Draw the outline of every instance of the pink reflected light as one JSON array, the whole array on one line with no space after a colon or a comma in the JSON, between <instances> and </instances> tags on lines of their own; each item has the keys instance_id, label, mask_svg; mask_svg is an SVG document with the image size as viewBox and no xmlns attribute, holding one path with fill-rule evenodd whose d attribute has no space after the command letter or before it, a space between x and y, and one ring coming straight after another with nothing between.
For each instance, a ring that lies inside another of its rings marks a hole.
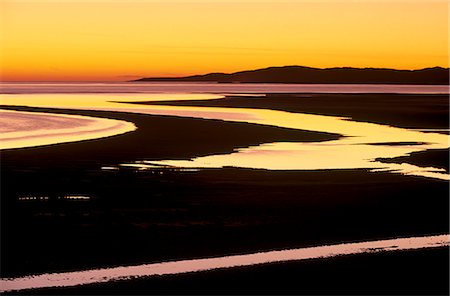
<instances>
[{"instance_id":1,"label":"pink reflected light","mask_svg":"<svg viewBox=\"0 0 450 296\"><path fill-rule=\"evenodd\" d=\"M402 238L354 243L349 243L303 248L264 252L249 254L200 259L173 261L133 266L127 266L60 273L54 273L14 278L0 279L0 292L53 287L64 287L97 283L160 275L165 275L205 271L210 270L279 262L294 261L319 258L325 258L346 255L380 252L442 247L450 246L450 234L433 236Z\"/></svg>"}]
</instances>

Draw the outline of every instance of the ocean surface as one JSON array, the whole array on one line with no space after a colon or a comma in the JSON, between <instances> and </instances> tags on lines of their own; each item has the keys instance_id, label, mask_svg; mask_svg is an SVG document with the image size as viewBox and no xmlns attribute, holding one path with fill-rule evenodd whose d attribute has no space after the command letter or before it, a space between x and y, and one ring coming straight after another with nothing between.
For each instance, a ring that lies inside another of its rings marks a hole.
<instances>
[{"instance_id":1,"label":"ocean surface","mask_svg":"<svg viewBox=\"0 0 450 296\"><path fill-rule=\"evenodd\" d=\"M263 83L239 84L201 83L157 83L153 82L103 83L34 83L12 82L8 83L2 82L0 85L0 93L24 94L29 93L251 93L360 93L387 93L432 94L449 94L449 85L404 85L360 84L271 84Z\"/></svg>"}]
</instances>

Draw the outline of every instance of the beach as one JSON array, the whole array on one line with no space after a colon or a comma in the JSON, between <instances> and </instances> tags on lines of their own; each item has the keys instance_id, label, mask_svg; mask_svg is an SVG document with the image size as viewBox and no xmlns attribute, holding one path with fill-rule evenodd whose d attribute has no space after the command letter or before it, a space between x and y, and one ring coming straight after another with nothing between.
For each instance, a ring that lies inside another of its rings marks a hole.
<instances>
[{"instance_id":1,"label":"beach","mask_svg":"<svg viewBox=\"0 0 450 296\"><path fill-rule=\"evenodd\" d=\"M445 295L448 288L447 284L449 275L447 264L449 258L447 249L443 248L439 250L423 250L407 251L400 253L376 253L329 259L324 259L264 265L177 275L161 276L144 279L140 279L74 287L70 288L54 288L38 290L33 293L37 295L68 295L91 294L100 295L123 294L168 294L205 295L217 293L217 288L224 294L247 294L254 295L269 294L288 295L297 294L320 295L358 295L367 293L368 286L372 294L384 294L409 295L413 294L432 295ZM18 295L27 295L28 291L14 293ZM425 273L420 272L420 268L425 268L429 271ZM316 278L321 278L319 283ZM283 277L278 276L283 273Z\"/></svg>"},{"instance_id":2,"label":"beach","mask_svg":"<svg viewBox=\"0 0 450 296\"><path fill-rule=\"evenodd\" d=\"M227 1L103 0L92 1L0 0L0 295L448 295L450 291L449 270L450 238L450 77L448 39L449 23L448 4L444 1L302 1L254 0Z\"/></svg>"},{"instance_id":3,"label":"beach","mask_svg":"<svg viewBox=\"0 0 450 296\"><path fill-rule=\"evenodd\" d=\"M109 137L62 144L2 151L2 193L2 277L15 277L50 272L57 272L239 254L331 244L401 237L448 234L448 182L444 180L386 172L373 172L367 169L301 170L273 170L236 168L189 169L164 167L142 170L137 167L119 165L134 163L138 160L187 159L215 154L228 154L239 148L274 142L327 142L341 139L343 135L307 131L256 124L207 119L142 114L122 112L5 106L1 109L87 116L127 121L138 127L135 131ZM309 263L291 263L241 268L236 273L253 280L238 282L233 289L219 288L223 292L261 293L256 283L270 274L273 289L282 284L292 288L280 291L305 291L312 294L312 287L322 283L323 278L313 273L308 278L309 287L294 287L297 277L274 276L292 271L308 274L307 270L323 270L319 266L330 263L328 270L349 264L370 277L370 269L379 270L384 258L392 264L403 262L398 272L407 279L411 274L411 264L416 263L415 276L423 279L419 289L424 293L441 293L447 281L439 268L438 277L431 277L427 267L430 262L447 261L448 249L413 251L328 259L323 264L318 258ZM234 269L194 274L170 276L154 279L102 284L64 290L69 293L124 291L169 294L178 292L206 293L232 276ZM379 117L376 122L425 129L447 129L442 118L434 122L427 120L442 110L443 96L431 96L428 108L413 116L418 123L410 126L412 108L400 108L406 101L415 99L404 94L392 112L405 115L406 121L396 123ZM268 104L265 99L238 97L221 100L236 100L229 106L238 107L249 102L262 108L277 108ZM401 284L405 280L392 281L385 279L378 288L407 294L411 289ZM372 289L366 285L341 285L342 293L356 293ZM212 281L202 289L189 290L186 286L199 282ZM422 165L445 164L439 155L434 162L429 158L422 159ZM325 105L338 110L341 100L330 101ZM341 279L355 274L351 269L339 275ZM220 100L204 100L201 104L222 104ZM25 293L51 293L51 290L33 290ZM80 200L63 197L76 195L88 197ZM294 108L283 107L286 111L299 112ZM23 197L48 197L27 200ZM368 119L375 113L367 111L366 115ZM365 112L358 110L360 121ZM384 95L371 95L381 100ZM317 109L315 113L330 113ZM306 94L284 96L302 97ZM337 276L330 271L329 278ZM327 292L318 288L317 293Z\"/></svg>"}]
</instances>

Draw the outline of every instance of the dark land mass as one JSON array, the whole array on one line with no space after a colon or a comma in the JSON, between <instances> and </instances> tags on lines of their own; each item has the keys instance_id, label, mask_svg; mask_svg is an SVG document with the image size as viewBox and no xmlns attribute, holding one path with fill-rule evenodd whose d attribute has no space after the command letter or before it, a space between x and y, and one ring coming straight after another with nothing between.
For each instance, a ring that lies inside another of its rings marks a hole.
<instances>
[{"instance_id":1,"label":"dark land mass","mask_svg":"<svg viewBox=\"0 0 450 296\"><path fill-rule=\"evenodd\" d=\"M272 93L254 97L234 95L229 95L222 99L182 101L139 102L139 104L184 106L222 107L268 109L299 113L326 115L341 117L348 117L356 121L371 122L405 128L422 129L449 129L449 96L442 94L324 94L302 93Z\"/></svg>"},{"instance_id":2,"label":"dark land mass","mask_svg":"<svg viewBox=\"0 0 450 296\"><path fill-rule=\"evenodd\" d=\"M79 295L83 294L96 295L115 295L134 294L159 295L163 294L176 295L186 294L193 295L206 295L217 294L217 290L223 295L266 295L270 294L283 295L433 295L448 295L449 291L448 283L449 273L448 267L449 253L448 248L431 249L384 253L377 253L313 260L278 263L194 273L153 277L66 288L57 288L37 290L31 290L16 294L21 295Z\"/></svg>"},{"instance_id":3,"label":"dark land mass","mask_svg":"<svg viewBox=\"0 0 450 296\"><path fill-rule=\"evenodd\" d=\"M323 69L300 66L286 66L282 67L272 67L261 69L237 72L228 74L222 73L213 73L183 77L164 77L142 78L133 82L156 82L161 81L184 82L207 82L230 83L288 83L311 84L424 84L445 85L449 84L449 69L440 67L426 68L418 70L400 70L381 68L353 68L349 67L337 68L327 68Z\"/></svg>"},{"instance_id":4,"label":"dark land mass","mask_svg":"<svg viewBox=\"0 0 450 296\"><path fill-rule=\"evenodd\" d=\"M320 245L351 241L383 239L397 237L448 233L448 183L445 181L386 173L370 173L360 170L300 171L277 171L233 169L218 169L189 172L162 170L140 171L125 169L114 171L91 170L85 171L30 168L26 170L2 170L2 191L2 277L54 271L67 271L103 266L110 266L243 253L267 250ZM88 195L92 200L62 200L57 197L66 195ZM50 196L48 201L22 201L17 199L22 196Z\"/></svg>"},{"instance_id":5,"label":"dark land mass","mask_svg":"<svg viewBox=\"0 0 450 296\"><path fill-rule=\"evenodd\" d=\"M83 268L221 255L272 249L309 246L318 244L422 234L443 233L448 232L448 185L445 181L383 173L369 173L363 170L317 171L307 172L230 169L203 170L196 172L188 172L159 169L144 171L123 168L117 171L104 171L99 167L140 159L182 158L200 154L229 152L234 146L255 144L261 141L318 139L337 138L332 135L326 135L255 125L229 123L220 121L106 112L32 109L36 111L46 111L116 118L135 122L140 128L135 132L102 139L32 148L8 150L2 152L2 185L2 216L2 276L13 276L40 272L74 270ZM92 196L90 201L62 200L57 198L70 194ZM50 196L49 201L18 201L22 196ZM32 110L24 107L15 109ZM238 134L248 129L248 133Z\"/></svg>"},{"instance_id":6,"label":"dark land mass","mask_svg":"<svg viewBox=\"0 0 450 296\"><path fill-rule=\"evenodd\" d=\"M449 186L447 181L388 173L371 173L364 170L276 171L231 168L194 171L182 171L170 169L156 169L141 171L131 168L121 168L117 170L101 170L101 166L108 166L145 159L184 159L195 156L230 152L233 148L275 141L312 141L336 139L338 135L324 134L222 121L109 112L44 109L21 107L3 107L7 109L87 115L133 121L138 127L137 131L108 138L30 148L6 150L1 152L1 277L8 277L47 272L70 271L90 268L155 262L319 245L343 242L448 233ZM282 285L288 277L295 278L294 274L286 274L281 265L241 269L237 274L243 277L230 282L234 269L210 273L151 279L159 289L157 293L197 293L196 289L182 288L196 281L196 275L212 281L204 290L216 294L245 290L245 278L256 284L260 276L269 278L273 286L265 294L284 292ZM292 271L301 275L312 269L307 286L325 289L322 273L332 278L343 266L355 274L362 270L365 262L373 262L380 273L389 272L395 261L410 276L409 261L397 253L390 259L371 259L365 256L333 259L323 265L317 260L315 267L303 269L305 262L286 265L286 272ZM429 269L431 262L447 262L448 254L424 252L414 255L417 273L412 276L423 279L410 284L415 293L432 294L448 285L448 278L439 271ZM388 277L377 277L377 286L389 291L411 291ZM349 293L370 293L374 286L362 284L341 288ZM134 281L124 288L127 294L141 293L147 283ZM88 195L91 200L71 200L58 198L67 195ZM25 196L49 196L48 200L18 200ZM341 291L339 287L329 285L331 294ZM97 289L110 293L108 284ZM223 281L227 286L219 285Z\"/></svg>"},{"instance_id":7,"label":"dark land mass","mask_svg":"<svg viewBox=\"0 0 450 296\"><path fill-rule=\"evenodd\" d=\"M376 160L381 162L388 163L408 163L419 166L424 167L430 166L432 167L445 169L448 174L449 170L449 161L450 163L449 154L449 149L432 149L434 150L429 150L417 152L414 152L407 156L404 156L392 158L377 158Z\"/></svg>"},{"instance_id":8,"label":"dark land mass","mask_svg":"<svg viewBox=\"0 0 450 296\"><path fill-rule=\"evenodd\" d=\"M3 109L23 111L72 114L117 119L132 122L138 127L136 131L106 138L76 142L27 148L2 150L2 168L7 169L10 165L27 169L33 167L52 168L56 166L64 169L78 167L92 167L96 168L100 165L112 165L146 159L154 160L169 159L189 159L193 157L224 153L231 153L234 149L257 145L264 143L284 141L289 142L302 142L321 141L338 139L340 135L307 131L254 124L177 117L173 116L158 116L141 114L99 111L89 111L7 106L0 106Z\"/></svg>"},{"instance_id":9,"label":"dark land mass","mask_svg":"<svg viewBox=\"0 0 450 296\"><path fill-rule=\"evenodd\" d=\"M260 97L228 96L222 99L189 101L148 102L147 104L185 106L201 106L268 109L292 112L348 117L356 121L371 122L405 128L422 129L449 129L449 95L429 94L268 94ZM377 159L384 162L408 163L421 166L432 166L449 170L449 149L438 149L436 150L414 153L410 156L387 159ZM441 131L447 135L448 132Z\"/></svg>"}]
</instances>

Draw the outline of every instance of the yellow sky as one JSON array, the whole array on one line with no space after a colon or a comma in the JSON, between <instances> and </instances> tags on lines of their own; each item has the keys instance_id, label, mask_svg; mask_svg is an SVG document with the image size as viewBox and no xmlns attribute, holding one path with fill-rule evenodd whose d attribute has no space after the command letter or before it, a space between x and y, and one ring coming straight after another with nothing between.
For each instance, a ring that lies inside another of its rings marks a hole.
<instances>
[{"instance_id":1,"label":"yellow sky","mask_svg":"<svg viewBox=\"0 0 450 296\"><path fill-rule=\"evenodd\" d=\"M217 72L228 72L272 66L299 65L318 67L350 66L357 67L385 67L403 69L414 69L435 66L448 67L448 1L404 1L400 0L384 1L287 1L196 1L123 1L113 0L83 1L45 0L41 1L9 0L0 0L0 60L2 80L128 80L135 77L148 76L173 76Z\"/></svg>"}]
</instances>

